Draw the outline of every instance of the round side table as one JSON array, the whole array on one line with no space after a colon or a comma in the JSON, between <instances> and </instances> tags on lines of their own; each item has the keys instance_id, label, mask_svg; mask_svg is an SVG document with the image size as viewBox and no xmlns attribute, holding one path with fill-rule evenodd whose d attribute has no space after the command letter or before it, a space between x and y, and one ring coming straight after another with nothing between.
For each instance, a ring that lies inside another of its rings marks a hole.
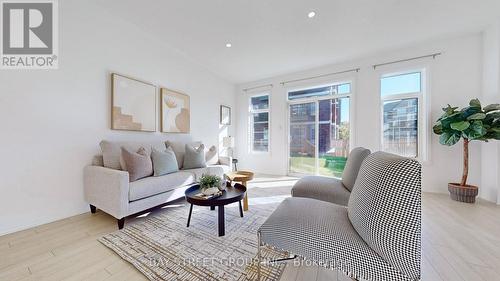
<instances>
[{"instance_id":1,"label":"round side table","mask_svg":"<svg viewBox=\"0 0 500 281\"><path fill-rule=\"evenodd\" d=\"M233 171L235 172L230 172L225 174L225 176L228 180L230 185L233 182L240 182L243 186L247 187L247 182L253 179L254 175L254 173L249 171ZM247 191L243 200L243 209L248 212L248 200Z\"/></svg>"}]
</instances>

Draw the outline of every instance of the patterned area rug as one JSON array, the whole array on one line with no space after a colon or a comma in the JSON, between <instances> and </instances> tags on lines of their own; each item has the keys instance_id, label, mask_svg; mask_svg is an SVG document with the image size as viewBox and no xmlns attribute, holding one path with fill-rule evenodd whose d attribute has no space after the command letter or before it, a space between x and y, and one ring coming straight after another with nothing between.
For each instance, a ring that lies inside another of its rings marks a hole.
<instances>
[{"instance_id":1,"label":"patterned area rug","mask_svg":"<svg viewBox=\"0 0 500 281\"><path fill-rule=\"evenodd\" d=\"M257 269L255 259L257 251L257 230L277 206L276 204L253 205L242 219L239 215L238 205L226 206L225 214L226 222L225 236L217 237L217 210L211 212L209 207L194 206L190 227L186 227L189 205L185 203L171 207L126 225L124 229L104 236L98 240L136 267L140 271L151 280L257 280ZM281 263L261 267L262 280L279 280L286 266ZM261 248L263 257L267 259L285 258L288 254L267 248Z\"/></svg>"}]
</instances>

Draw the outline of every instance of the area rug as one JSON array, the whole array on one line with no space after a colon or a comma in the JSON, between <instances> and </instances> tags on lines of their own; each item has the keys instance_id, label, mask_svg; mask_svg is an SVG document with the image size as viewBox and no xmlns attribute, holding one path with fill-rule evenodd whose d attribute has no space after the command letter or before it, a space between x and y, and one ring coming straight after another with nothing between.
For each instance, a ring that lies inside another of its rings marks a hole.
<instances>
[{"instance_id":1,"label":"area rug","mask_svg":"<svg viewBox=\"0 0 500 281\"><path fill-rule=\"evenodd\" d=\"M244 217L240 218L238 207L226 206L225 214L226 222L225 236L217 237L217 210L211 211L208 207L194 206L190 227L186 227L189 207L187 203L167 208L126 225L124 229L106 235L99 239L100 242L114 251L124 259L132 264L150 280L239 280L257 280L256 254L257 250L257 230L277 206L277 204L252 205L249 211L244 213ZM272 263L261 267L261 280L279 280L285 268L284 264ZM268 260L283 258L289 254L262 247L261 251L264 258Z\"/></svg>"}]
</instances>

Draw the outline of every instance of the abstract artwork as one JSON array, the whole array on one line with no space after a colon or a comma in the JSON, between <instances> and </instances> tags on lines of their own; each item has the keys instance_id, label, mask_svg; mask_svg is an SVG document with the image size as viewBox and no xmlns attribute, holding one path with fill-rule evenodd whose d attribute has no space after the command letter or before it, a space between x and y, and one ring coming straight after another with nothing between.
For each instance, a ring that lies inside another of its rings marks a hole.
<instances>
[{"instance_id":1,"label":"abstract artwork","mask_svg":"<svg viewBox=\"0 0 500 281\"><path fill-rule=\"evenodd\" d=\"M157 105L156 100L156 86L148 83L114 73L113 72L112 77L112 129L117 130L142 131L152 132L156 131L156 111Z\"/></svg>"},{"instance_id":2,"label":"abstract artwork","mask_svg":"<svg viewBox=\"0 0 500 281\"><path fill-rule=\"evenodd\" d=\"M227 106L221 105L220 108L220 124L223 125L231 125L231 108Z\"/></svg>"},{"instance_id":3,"label":"abstract artwork","mask_svg":"<svg viewBox=\"0 0 500 281\"><path fill-rule=\"evenodd\" d=\"M161 131L169 133L190 133L190 98L188 95L164 88L161 88Z\"/></svg>"}]
</instances>

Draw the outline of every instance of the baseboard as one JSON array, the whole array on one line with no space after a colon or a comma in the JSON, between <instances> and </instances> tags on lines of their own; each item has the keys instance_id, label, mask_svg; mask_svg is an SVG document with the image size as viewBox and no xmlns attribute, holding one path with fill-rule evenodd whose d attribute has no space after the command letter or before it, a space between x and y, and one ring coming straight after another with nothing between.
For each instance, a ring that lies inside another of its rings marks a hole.
<instances>
[{"instance_id":1,"label":"baseboard","mask_svg":"<svg viewBox=\"0 0 500 281\"><path fill-rule=\"evenodd\" d=\"M59 217L49 218L33 224L25 225L1 231L0 232L0 236L2 236L26 230L33 228L50 223L66 219L75 216L90 212L90 209L86 210L83 210L75 212L77 213L61 216Z\"/></svg>"}]
</instances>

